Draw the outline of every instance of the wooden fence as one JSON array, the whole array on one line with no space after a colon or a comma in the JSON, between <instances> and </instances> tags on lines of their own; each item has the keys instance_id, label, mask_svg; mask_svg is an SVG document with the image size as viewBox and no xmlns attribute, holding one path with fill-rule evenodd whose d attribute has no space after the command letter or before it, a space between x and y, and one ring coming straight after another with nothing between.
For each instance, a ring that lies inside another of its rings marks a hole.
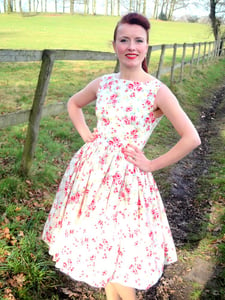
<instances>
[{"instance_id":1,"label":"wooden fence","mask_svg":"<svg viewBox=\"0 0 225 300\"><path fill-rule=\"evenodd\" d=\"M38 136L41 117L44 116L56 115L66 110L66 103L58 103L50 105L44 107L44 103L53 67L54 61L60 60L85 61L115 61L115 72L119 71L119 64L116 62L114 53L91 51L69 50L45 50L41 51L35 50L0 50L0 62L21 62L42 61L37 85L33 101L32 108L29 110L0 115L0 128L16 125L29 121L27 133L22 160L21 171L22 175L28 175L34 154ZM185 66L189 65L189 73L192 74L194 65L205 64L214 61L217 57L225 54L224 44L224 40L210 42L198 43L188 44L190 43L167 45L162 45L148 46L147 62L151 67L152 53L158 51L158 61L155 73L152 73L159 79L164 74L169 74L171 85L175 79L175 70L178 70L178 76L176 73L176 80L181 81L184 76ZM165 53L167 49L172 49L172 58L171 65L166 67L164 63ZM181 55L176 54L180 48Z\"/></svg>"}]
</instances>

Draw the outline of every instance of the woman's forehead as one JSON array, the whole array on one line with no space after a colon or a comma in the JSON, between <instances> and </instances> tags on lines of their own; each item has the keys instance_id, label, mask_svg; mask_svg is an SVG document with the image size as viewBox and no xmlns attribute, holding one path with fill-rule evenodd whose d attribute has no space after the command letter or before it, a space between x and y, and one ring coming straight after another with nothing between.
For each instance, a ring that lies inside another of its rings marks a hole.
<instances>
[{"instance_id":1,"label":"woman's forehead","mask_svg":"<svg viewBox=\"0 0 225 300\"><path fill-rule=\"evenodd\" d=\"M144 37L146 38L147 33L145 29L141 26L136 24L130 24L124 23L126 24L120 24L118 27L117 32L117 36L135 36Z\"/></svg>"}]
</instances>

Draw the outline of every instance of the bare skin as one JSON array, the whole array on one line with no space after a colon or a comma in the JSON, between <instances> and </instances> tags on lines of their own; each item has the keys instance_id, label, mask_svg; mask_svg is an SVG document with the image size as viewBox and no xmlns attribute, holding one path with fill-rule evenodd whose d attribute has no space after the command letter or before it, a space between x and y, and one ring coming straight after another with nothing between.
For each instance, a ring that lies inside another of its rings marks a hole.
<instances>
[{"instance_id":1,"label":"bare skin","mask_svg":"<svg viewBox=\"0 0 225 300\"><path fill-rule=\"evenodd\" d=\"M136 292L134 288L124 286L120 284L116 283L108 283L105 288L107 299L108 300L136 300Z\"/></svg>"}]
</instances>

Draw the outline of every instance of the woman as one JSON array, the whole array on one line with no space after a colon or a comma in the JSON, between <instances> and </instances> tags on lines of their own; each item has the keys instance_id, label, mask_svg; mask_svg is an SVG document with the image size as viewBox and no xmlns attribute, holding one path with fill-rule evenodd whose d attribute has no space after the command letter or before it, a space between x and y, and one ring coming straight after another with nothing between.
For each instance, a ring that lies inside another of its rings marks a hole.
<instances>
[{"instance_id":1,"label":"woman","mask_svg":"<svg viewBox=\"0 0 225 300\"><path fill-rule=\"evenodd\" d=\"M167 87L154 77L147 73L146 58L148 47L148 33L150 25L147 19L140 14L130 13L122 18L115 28L113 46L120 63L120 72L116 74L109 74L96 79L87 85L84 89L72 96L68 103L68 111L72 122L86 144L74 155L64 175L43 232L43 240L49 244L49 251L56 263L56 267L76 280L85 282L96 287L105 287L106 295L108 300L136 300L135 289L147 289L156 283L162 274L164 264L169 264L177 260L176 252L162 201L153 177L152 172L170 165L181 159L201 143L198 133L172 93ZM168 118L180 136L180 140L166 153L152 160L148 159L143 152L143 148L161 118L155 118L162 113ZM98 120L97 129L91 132L86 123L81 108L96 99L96 113Z\"/></svg>"}]
</instances>

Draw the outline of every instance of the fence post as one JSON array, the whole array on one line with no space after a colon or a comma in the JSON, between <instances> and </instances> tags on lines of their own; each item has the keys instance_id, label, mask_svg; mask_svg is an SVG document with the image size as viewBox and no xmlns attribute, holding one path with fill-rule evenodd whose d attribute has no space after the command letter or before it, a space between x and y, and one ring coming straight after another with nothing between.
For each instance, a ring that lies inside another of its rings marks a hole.
<instances>
[{"instance_id":1,"label":"fence post","mask_svg":"<svg viewBox=\"0 0 225 300\"><path fill-rule=\"evenodd\" d=\"M211 51L211 42L209 42L208 45L208 50L207 63L210 61Z\"/></svg>"},{"instance_id":2,"label":"fence post","mask_svg":"<svg viewBox=\"0 0 225 300\"><path fill-rule=\"evenodd\" d=\"M215 60L217 49L217 42L215 39L214 43L213 56L214 61Z\"/></svg>"},{"instance_id":3,"label":"fence post","mask_svg":"<svg viewBox=\"0 0 225 300\"><path fill-rule=\"evenodd\" d=\"M166 47L167 46L163 44L162 46L161 44L161 53L159 62L158 69L156 74L156 78L160 79L160 75L162 66L163 65L164 57Z\"/></svg>"},{"instance_id":4,"label":"fence post","mask_svg":"<svg viewBox=\"0 0 225 300\"><path fill-rule=\"evenodd\" d=\"M152 48L152 46L149 46L148 49L146 57L147 62L147 66L149 66L151 58Z\"/></svg>"},{"instance_id":5,"label":"fence post","mask_svg":"<svg viewBox=\"0 0 225 300\"><path fill-rule=\"evenodd\" d=\"M174 70L176 61L177 45L175 42L173 49L173 56L171 69L170 84L171 82L171 86L174 80Z\"/></svg>"},{"instance_id":6,"label":"fence post","mask_svg":"<svg viewBox=\"0 0 225 300\"><path fill-rule=\"evenodd\" d=\"M194 57L195 55L196 45L194 42L193 46L192 55L190 65L190 75L192 75L193 67Z\"/></svg>"},{"instance_id":7,"label":"fence post","mask_svg":"<svg viewBox=\"0 0 225 300\"><path fill-rule=\"evenodd\" d=\"M199 48L198 49L197 63L198 66L200 59L200 57L201 43L198 43Z\"/></svg>"},{"instance_id":8,"label":"fence post","mask_svg":"<svg viewBox=\"0 0 225 300\"><path fill-rule=\"evenodd\" d=\"M44 50L42 57L42 63L40 71L37 85L33 102L29 118L29 122L27 132L22 159L20 171L21 175L26 176L28 175L30 170L33 158L38 137L40 121L44 102L47 92L50 78L54 62L54 56L55 51L48 50Z\"/></svg>"},{"instance_id":9,"label":"fence post","mask_svg":"<svg viewBox=\"0 0 225 300\"><path fill-rule=\"evenodd\" d=\"M119 71L119 61L117 58L116 64L114 69L114 73L118 73Z\"/></svg>"},{"instance_id":10,"label":"fence post","mask_svg":"<svg viewBox=\"0 0 225 300\"><path fill-rule=\"evenodd\" d=\"M206 60L206 44L208 43L204 42L204 48L202 62L202 67L204 67L204 64Z\"/></svg>"},{"instance_id":11,"label":"fence post","mask_svg":"<svg viewBox=\"0 0 225 300\"><path fill-rule=\"evenodd\" d=\"M184 66L185 62L186 50L186 43L184 43L183 46L183 51L181 65L180 80L183 80Z\"/></svg>"}]
</instances>

